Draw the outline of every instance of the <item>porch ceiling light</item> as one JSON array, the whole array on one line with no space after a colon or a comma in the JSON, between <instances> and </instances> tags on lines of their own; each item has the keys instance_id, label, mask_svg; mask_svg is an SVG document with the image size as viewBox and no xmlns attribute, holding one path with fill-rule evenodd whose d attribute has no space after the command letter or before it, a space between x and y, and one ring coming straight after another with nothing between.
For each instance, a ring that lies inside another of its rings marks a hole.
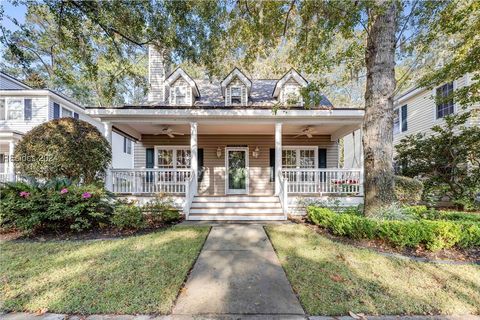
<instances>
[{"instance_id":1,"label":"porch ceiling light","mask_svg":"<svg viewBox=\"0 0 480 320\"><path fill-rule=\"evenodd\" d=\"M257 146L253 152L252 154L254 158L258 158L260 150L258 146Z\"/></svg>"},{"instance_id":2,"label":"porch ceiling light","mask_svg":"<svg viewBox=\"0 0 480 320\"><path fill-rule=\"evenodd\" d=\"M222 151L220 147L217 147L216 153L217 157L217 158L221 158L222 154Z\"/></svg>"}]
</instances>

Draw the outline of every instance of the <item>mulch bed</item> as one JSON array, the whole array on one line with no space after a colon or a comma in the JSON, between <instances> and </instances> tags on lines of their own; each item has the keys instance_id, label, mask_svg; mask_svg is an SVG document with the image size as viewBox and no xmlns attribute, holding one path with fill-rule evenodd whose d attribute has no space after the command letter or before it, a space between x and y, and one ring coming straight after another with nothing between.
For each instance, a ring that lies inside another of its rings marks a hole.
<instances>
[{"instance_id":1,"label":"mulch bed","mask_svg":"<svg viewBox=\"0 0 480 320\"><path fill-rule=\"evenodd\" d=\"M149 223L148 227L140 229L129 229L123 230L109 226L102 228L96 228L82 232L74 232L69 230L36 232L31 234L26 234L19 230L0 230L0 241L29 241L33 242L54 241L97 240L105 240L146 234L161 230L181 222L184 220L182 219L172 223L163 223L159 222L155 223Z\"/></svg>"},{"instance_id":2,"label":"mulch bed","mask_svg":"<svg viewBox=\"0 0 480 320\"><path fill-rule=\"evenodd\" d=\"M480 264L480 247L467 249L454 248L439 250L441 251L433 252L429 251L421 247L415 249L409 248L402 249L393 247L384 241L378 240L353 239L334 235L326 229L311 223L304 217L290 217L291 221L305 225L316 232L332 240L353 246L359 248L368 248L380 253L393 254L401 255L410 258L417 259L419 258L434 262L450 262L473 263Z\"/></svg>"}]
</instances>

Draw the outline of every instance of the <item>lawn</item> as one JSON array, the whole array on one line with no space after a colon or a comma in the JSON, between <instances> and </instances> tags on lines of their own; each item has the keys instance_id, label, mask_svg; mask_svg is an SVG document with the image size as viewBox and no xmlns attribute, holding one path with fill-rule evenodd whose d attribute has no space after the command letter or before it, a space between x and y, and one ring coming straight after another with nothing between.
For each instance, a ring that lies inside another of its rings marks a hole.
<instances>
[{"instance_id":1,"label":"lawn","mask_svg":"<svg viewBox=\"0 0 480 320\"><path fill-rule=\"evenodd\" d=\"M1 257L0 262L1 299L0 304L3 310L14 311L36 311L47 308L49 312L86 314L97 313L113 313L124 314L147 313L169 313L178 293L204 242L208 233L209 227L176 227L145 235L113 240L52 242L39 243L25 242L5 242L0 244Z\"/></svg>"},{"instance_id":2,"label":"lawn","mask_svg":"<svg viewBox=\"0 0 480 320\"><path fill-rule=\"evenodd\" d=\"M289 224L290 225L268 226L266 229L292 285L307 313L311 315L346 315L349 311L374 315L385 314L393 315L402 314L480 314L480 267L469 265L452 265L417 262L411 260L387 257L366 249L361 249L332 241L303 225Z\"/></svg>"}]
</instances>

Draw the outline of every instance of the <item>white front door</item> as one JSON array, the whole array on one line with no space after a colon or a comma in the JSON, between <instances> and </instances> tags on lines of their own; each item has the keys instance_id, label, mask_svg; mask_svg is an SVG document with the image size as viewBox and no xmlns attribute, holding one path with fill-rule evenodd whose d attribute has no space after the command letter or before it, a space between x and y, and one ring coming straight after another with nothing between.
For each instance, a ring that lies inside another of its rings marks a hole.
<instances>
[{"instance_id":1,"label":"white front door","mask_svg":"<svg viewBox=\"0 0 480 320\"><path fill-rule=\"evenodd\" d=\"M248 194L249 183L248 164L248 147L227 147L225 152L226 164L226 194Z\"/></svg>"}]
</instances>

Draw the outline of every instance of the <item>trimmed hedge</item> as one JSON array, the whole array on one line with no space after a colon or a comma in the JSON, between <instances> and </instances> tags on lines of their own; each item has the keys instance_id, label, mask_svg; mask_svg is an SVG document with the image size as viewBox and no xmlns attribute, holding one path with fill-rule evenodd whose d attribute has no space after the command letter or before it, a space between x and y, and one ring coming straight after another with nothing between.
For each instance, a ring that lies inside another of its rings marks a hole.
<instances>
[{"instance_id":1,"label":"trimmed hedge","mask_svg":"<svg viewBox=\"0 0 480 320\"><path fill-rule=\"evenodd\" d=\"M422 219L431 220L443 220L464 221L464 222L468 221L473 222L480 223L480 214L470 213L466 212L448 211L440 211L433 208L428 208L423 205L419 205L415 206L403 206L402 210L413 217Z\"/></svg>"},{"instance_id":2,"label":"trimmed hedge","mask_svg":"<svg viewBox=\"0 0 480 320\"><path fill-rule=\"evenodd\" d=\"M416 220L398 221L378 220L351 214L338 214L327 208L308 207L307 210L309 219L314 223L318 225L326 228L336 235L349 237L355 239L381 239L399 248L408 247L415 248L422 245L431 251L435 251L456 246L464 248L476 246L480 246L480 224L468 221L446 221Z\"/></svg>"}]
</instances>

